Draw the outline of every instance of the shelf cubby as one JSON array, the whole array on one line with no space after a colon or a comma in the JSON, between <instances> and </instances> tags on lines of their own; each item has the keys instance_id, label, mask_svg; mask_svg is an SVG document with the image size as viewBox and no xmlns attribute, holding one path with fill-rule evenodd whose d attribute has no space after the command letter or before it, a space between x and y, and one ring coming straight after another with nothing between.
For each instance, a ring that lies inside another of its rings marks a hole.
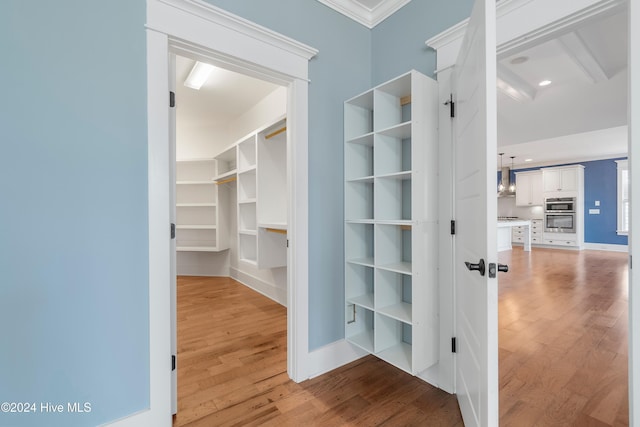
<instances>
[{"instance_id":1,"label":"shelf cubby","mask_svg":"<svg viewBox=\"0 0 640 427\"><path fill-rule=\"evenodd\" d=\"M409 172L402 172L391 174L376 178L375 189L375 219L386 221L408 221L412 220L412 174Z\"/></svg>"},{"instance_id":2,"label":"shelf cubby","mask_svg":"<svg viewBox=\"0 0 640 427\"><path fill-rule=\"evenodd\" d=\"M375 260L375 265L380 268L405 274L411 274L412 270L412 227L388 224L377 224L375 232L375 245L376 249Z\"/></svg>"},{"instance_id":3,"label":"shelf cubby","mask_svg":"<svg viewBox=\"0 0 640 427\"><path fill-rule=\"evenodd\" d=\"M178 226L185 225L215 225L215 214L216 206L200 205L191 206L187 205L177 205L176 214L176 223Z\"/></svg>"},{"instance_id":4,"label":"shelf cubby","mask_svg":"<svg viewBox=\"0 0 640 427\"><path fill-rule=\"evenodd\" d=\"M403 138L379 134L375 138L375 151L376 153L375 176L382 176L402 172L411 172L411 137L405 137Z\"/></svg>"},{"instance_id":5,"label":"shelf cubby","mask_svg":"<svg viewBox=\"0 0 640 427\"><path fill-rule=\"evenodd\" d=\"M389 317L382 314L376 313L375 321L374 350L377 356L386 361L408 372L412 373L412 325Z\"/></svg>"},{"instance_id":6,"label":"shelf cubby","mask_svg":"<svg viewBox=\"0 0 640 427\"><path fill-rule=\"evenodd\" d=\"M251 233L243 232L239 232L238 239L238 246L239 257L240 261L249 262L247 263L256 264L257 262L257 236L255 232Z\"/></svg>"},{"instance_id":7,"label":"shelf cubby","mask_svg":"<svg viewBox=\"0 0 640 427\"><path fill-rule=\"evenodd\" d=\"M346 241L345 248L345 253L347 262L370 266L374 266L374 225L362 223L347 223L345 226L345 237Z\"/></svg>"},{"instance_id":8,"label":"shelf cubby","mask_svg":"<svg viewBox=\"0 0 640 427\"><path fill-rule=\"evenodd\" d=\"M345 116L344 127L346 141L369 134L373 131L374 125L373 121L374 119L373 108L374 98L372 92L368 92L350 100L345 103L345 108L344 112Z\"/></svg>"},{"instance_id":9,"label":"shelf cubby","mask_svg":"<svg viewBox=\"0 0 640 427\"><path fill-rule=\"evenodd\" d=\"M374 182L373 178L361 179L363 180L348 181L345 186L345 218L350 221L355 220L373 220L374 216Z\"/></svg>"},{"instance_id":10,"label":"shelf cubby","mask_svg":"<svg viewBox=\"0 0 640 427\"><path fill-rule=\"evenodd\" d=\"M374 131L380 131L411 120L411 109L405 105L410 105L412 93L411 74L407 74L395 80L382 85L374 90Z\"/></svg>"},{"instance_id":11,"label":"shelf cubby","mask_svg":"<svg viewBox=\"0 0 640 427\"><path fill-rule=\"evenodd\" d=\"M259 226L258 231L258 255L257 253L258 268L272 268L285 267L287 264L287 235L286 230L268 227Z\"/></svg>"},{"instance_id":12,"label":"shelf cubby","mask_svg":"<svg viewBox=\"0 0 640 427\"><path fill-rule=\"evenodd\" d=\"M255 169L247 171L238 174L238 201L241 202L255 200L257 195L256 186L256 173Z\"/></svg>"},{"instance_id":13,"label":"shelf cubby","mask_svg":"<svg viewBox=\"0 0 640 427\"><path fill-rule=\"evenodd\" d=\"M238 171L241 172L256 167L256 160L257 156L256 151L256 135L253 135L243 140L238 143Z\"/></svg>"},{"instance_id":14,"label":"shelf cubby","mask_svg":"<svg viewBox=\"0 0 640 427\"><path fill-rule=\"evenodd\" d=\"M345 275L347 279L345 292L347 304L356 304L374 311L374 271L373 267L349 263L347 262Z\"/></svg>"},{"instance_id":15,"label":"shelf cubby","mask_svg":"<svg viewBox=\"0 0 640 427\"><path fill-rule=\"evenodd\" d=\"M374 174L374 159L373 152L374 154L373 138L371 138L371 144L367 145L359 143L347 142L345 146L345 164L349 166L345 170L345 179L350 180L373 176Z\"/></svg>"},{"instance_id":16,"label":"shelf cubby","mask_svg":"<svg viewBox=\"0 0 640 427\"><path fill-rule=\"evenodd\" d=\"M191 251L208 249L213 250L217 246L216 231L215 226L209 226L214 228L206 228L207 226L202 226L198 228L195 226L188 228L178 226L176 232L176 249L179 251Z\"/></svg>"},{"instance_id":17,"label":"shelf cubby","mask_svg":"<svg viewBox=\"0 0 640 427\"><path fill-rule=\"evenodd\" d=\"M220 179L231 176L236 172L237 168L237 159L236 146L234 145L223 151L215 157L217 172L216 178Z\"/></svg>"},{"instance_id":18,"label":"shelf cubby","mask_svg":"<svg viewBox=\"0 0 640 427\"><path fill-rule=\"evenodd\" d=\"M198 184L178 184L179 189L176 192L176 204L183 204L190 203L193 204L197 203L204 204L215 204L216 200L216 185L211 181L208 185ZM181 181L184 182L193 182L191 181Z\"/></svg>"},{"instance_id":19,"label":"shelf cubby","mask_svg":"<svg viewBox=\"0 0 640 427\"><path fill-rule=\"evenodd\" d=\"M238 229L244 231L257 231L256 204L255 202L248 202L246 203L239 203L238 208L238 216L239 220L238 225Z\"/></svg>"},{"instance_id":20,"label":"shelf cubby","mask_svg":"<svg viewBox=\"0 0 640 427\"><path fill-rule=\"evenodd\" d=\"M412 323L412 276L407 274L403 274L392 271L377 269L376 274L375 304L377 312L406 323Z\"/></svg>"},{"instance_id":21,"label":"shelf cubby","mask_svg":"<svg viewBox=\"0 0 640 427\"><path fill-rule=\"evenodd\" d=\"M345 309L346 326L345 335L347 340L368 352L373 353L374 351L374 312L370 310L354 304L346 304Z\"/></svg>"},{"instance_id":22,"label":"shelf cubby","mask_svg":"<svg viewBox=\"0 0 640 427\"><path fill-rule=\"evenodd\" d=\"M215 166L215 159L209 159L206 158L202 159L192 159L180 160L176 162L176 181L186 181L197 182L202 181L207 182L211 182L214 176Z\"/></svg>"}]
</instances>

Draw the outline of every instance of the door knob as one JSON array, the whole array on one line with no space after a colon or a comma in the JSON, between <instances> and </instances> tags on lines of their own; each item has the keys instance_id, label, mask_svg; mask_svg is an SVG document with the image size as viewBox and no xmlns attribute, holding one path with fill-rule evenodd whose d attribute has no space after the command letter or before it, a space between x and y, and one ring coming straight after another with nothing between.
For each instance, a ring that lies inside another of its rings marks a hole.
<instances>
[{"instance_id":1,"label":"door knob","mask_svg":"<svg viewBox=\"0 0 640 427\"><path fill-rule=\"evenodd\" d=\"M477 264L475 263L465 262L466 267L471 271L478 271L482 277L483 276L485 275L485 264L484 259L480 259L478 263Z\"/></svg>"},{"instance_id":2,"label":"door knob","mask_svg":"<svg viewBox=\"0 0 640 427\"><path fill-rule=\"evenodd\" d=\"M501 264L497 264L497 267L495 263L489 263L488 270L488 274L489 278L495 278L496 276L497 271L504 272L508 272L508 265Z\"/></svg>"}]
</instances>

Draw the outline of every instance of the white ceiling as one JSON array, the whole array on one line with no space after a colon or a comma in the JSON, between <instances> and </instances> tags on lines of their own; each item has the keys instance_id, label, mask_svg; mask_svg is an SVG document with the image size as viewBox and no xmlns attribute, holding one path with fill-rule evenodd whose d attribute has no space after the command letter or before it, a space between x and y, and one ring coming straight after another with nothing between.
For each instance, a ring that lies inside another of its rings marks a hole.
<instances>
[{"instance_id":1,"label":"white ceiling","mask_svg":"<svg viewBox=\"0 0 640 427\"><path fill-rule=\"evenodd\" d=\"M627 89L627 19L625 10L588 23L579 28L516 53L512 53L498 58L498 78L512 87L508 90L498 89L498 152L505 152L505 158L515 154L515 165L522 164L527 157L537 164L559 163L580 159L601 158L626 154ZM539 82L546 79L553 81L550 85L543 87L537 86ZM524 63L514 63L514 58L528 57Z\"/></svg>"},{"instance_id":2,"label":"white ceiling","mask_svg":"<svg viewBox=\"0 0 640 427\"><path fill-rule=\"evenodd\" d=\"M246 112L259 101L279 87L274 84L231 71L216 67L200 90L196 90L186 87L183 83L196 61L176 55L176 112L177 118L183 126L200 126L204 123L211 127L223 126Z\"/></svg>"}]
</instances>

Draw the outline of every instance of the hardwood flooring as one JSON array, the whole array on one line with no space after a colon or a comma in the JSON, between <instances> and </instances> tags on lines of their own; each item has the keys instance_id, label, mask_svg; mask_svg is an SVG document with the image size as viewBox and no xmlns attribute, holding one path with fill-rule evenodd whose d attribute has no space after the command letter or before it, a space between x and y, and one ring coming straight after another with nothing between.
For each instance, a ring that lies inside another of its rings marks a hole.
<instances>
[{"instance_id":1,"label":"hardwood flooring","mask_svg":"<svg viewBox=\"0 0 640 427\"><path fill-rule=\"evenodd\" d=\"M297 384L288 379L286 371L286 308L228 278L180 277L178 281L178 413L173 426L377 426L463 426L455 396L443 392L371 356L367 357L319 377ZM627 254L595 251L568 251L535 248L531 253L516 249L500 253L500 262L510 265L510 273L500 275L499 306L500 426L628 426L627 369Z\"/></svg>"},{"instance_id":2,"label":"hardwood flooring","mask_svg":"<svg viewBox=\"0 0 640 427\"><path fill-rule=\"evenodd\" d=\"M455 397L435 388L372 356L366 357L319 377L297 384L289 379L286 372L286 308L228 278L178 277L178 413L174 420L174 426L342 426L346 425L427 426L463 426Z\"/></svg>"},{"instance_id":3,"label":"hardwood flooring","mask_svg":"<svg viewBox=\"0 0 640 427\"><path fill-rule=\"evenodd\" d=\"M499 277L499 357L500 385L500 425L507 426L628 426L628 374L627 365L628 297L627 254L597 251L573 251L535 248L532 252L524 252L520 247L499 254L500 262L509 264L510 272Z\"/></svg>"}]
</instances>

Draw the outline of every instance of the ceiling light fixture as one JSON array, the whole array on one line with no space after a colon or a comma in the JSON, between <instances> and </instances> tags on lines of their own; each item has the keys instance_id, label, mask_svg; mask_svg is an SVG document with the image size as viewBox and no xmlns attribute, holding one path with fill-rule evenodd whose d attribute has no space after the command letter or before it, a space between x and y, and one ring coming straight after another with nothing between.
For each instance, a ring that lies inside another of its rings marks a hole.
<instances>
[{"instance_id":1,"label":"ceiling light fixture","mask_svg":"<svg viewBox=\"0 0 640 427\"><path fill-rule=\"evenodd\" d=\"M544 80L540 82L539 83L538 85L542 87L550 85L553 82L549 80Z\"/></svg>"},{"instance_id":2,"label":"ceiling light fixture","mask_svg":"<svg viewBox=\"0 0 640 427\"><path fill-rule=\"evenodd\" d=\"M210 74L213 69L213 65L200 62L196 60L196 62L184 83L184 85L195 90L199 90L207 80Z\"/></svg>"},{"instance_id":3,"label":"ceiling light fixture","mask_svg":"<svg viewBox=\"0 0 640 427\"><path fill-rule=\"evenodd\" d=\"M510 62L512 65L516 65L521 64L528 61L529 58L526 56L518 56L520 57L516 57L510 60Z\"/></svg>"},{"instance_id":4,"label":"ceiling light fixture","mask_svg":"<svg viewBox=\"0 0 640 427\"><path fill-rule=\"evenodd\" d=\"M527 162L531 162L534 160L530 158L528 158L523 161Z\"/></svg>"}]
</instances>

